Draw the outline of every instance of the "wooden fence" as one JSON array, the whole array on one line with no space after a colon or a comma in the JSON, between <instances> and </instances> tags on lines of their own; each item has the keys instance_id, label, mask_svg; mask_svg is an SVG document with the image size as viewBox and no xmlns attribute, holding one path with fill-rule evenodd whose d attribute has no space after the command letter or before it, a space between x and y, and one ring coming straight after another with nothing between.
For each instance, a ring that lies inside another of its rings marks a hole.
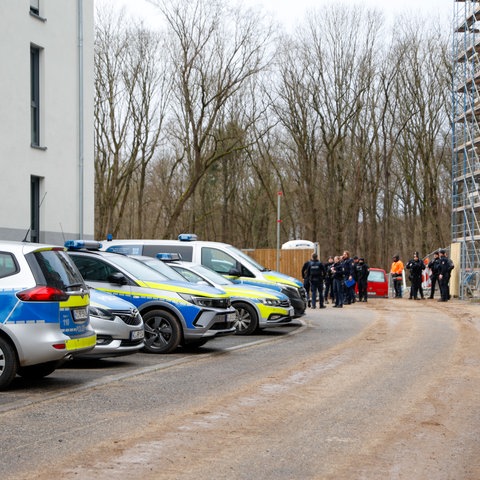
<instances>
[{"instance_id":1,"label":"wooden fence","mask_svg":"<svg viewBox=\"0 0 480 480\"><path fill-rule=\"evenodd\" d=\"M301 274L301 270L304 263L311 258L311 256L314 251L310 249L288 249L283 250L269 249L255 249L250 250L244 249L243 251L263 266L271 270L277 270L284 274L289 275L302 281ZM277 252L279 252L279 269L277 269Z\"/></svg>"}]
</instances>

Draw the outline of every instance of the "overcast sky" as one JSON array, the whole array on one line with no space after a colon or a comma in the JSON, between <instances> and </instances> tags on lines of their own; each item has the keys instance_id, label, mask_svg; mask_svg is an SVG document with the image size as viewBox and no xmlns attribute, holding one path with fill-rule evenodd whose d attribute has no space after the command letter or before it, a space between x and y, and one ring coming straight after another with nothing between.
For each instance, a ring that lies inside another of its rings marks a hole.
<instances>
[{"instance_id":1,"label":"overcast sky","mask_svg":"<svg viewBox=\"0 0 480 480\"><path fill-rule=\"evenodd\" d=\"M417 15L446 23L452 20L454 0L349 0L342 3L362 5L379 9L390 19L400 14ZM262 7L269 12L281 22L288 26L303 18L306 12L312 8L317 8L323 5L331 5L339 0L242 0L242 4L252 7ZM114 5L124 5L131 15L143 17L147 24L155 24L156 9L145 0L115 0ZM114 0L95 0L97 4L106 2L110 3Z\"/></svg>"}]
</instances>

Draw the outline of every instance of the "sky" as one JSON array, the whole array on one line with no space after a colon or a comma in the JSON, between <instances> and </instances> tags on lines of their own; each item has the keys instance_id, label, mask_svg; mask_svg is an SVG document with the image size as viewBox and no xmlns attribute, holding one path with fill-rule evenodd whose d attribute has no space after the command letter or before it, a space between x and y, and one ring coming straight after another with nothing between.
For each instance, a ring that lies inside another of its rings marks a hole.
<instances>
[{"instance_id":1,"label":"sky","mask_svg":"<svg viewBox=\"0 0 480 480\"><path fill-rule=\"evenodd\" d=\"M454 0L344 0L343 3L348 4L363 5L370 8L375 8L383 12L389 21L401 14L417 14L436 21L450 22L452 17ZM264 9L288 28L292 27L296 22L303 19L309 9L333 4L339 0L241 0L241 4L251 7L259 7ZM158 14L155 8L145 0L115 0L115 5L124 5L129 15L143 18L147 24L154 24ZM94 0L97 5L114 0Z\"/></svg>"}]
</instances>

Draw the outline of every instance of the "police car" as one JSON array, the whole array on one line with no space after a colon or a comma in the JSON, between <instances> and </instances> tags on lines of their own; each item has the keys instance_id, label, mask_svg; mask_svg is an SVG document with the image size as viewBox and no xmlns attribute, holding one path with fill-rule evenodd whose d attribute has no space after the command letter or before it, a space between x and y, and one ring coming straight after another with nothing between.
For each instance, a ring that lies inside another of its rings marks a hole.
<instances>
[{"instance_id":1,"label":"police car","mask_svg":"<svg viewBox=\"0 0 480 480\"><path fill-rule=\"evenodd\" d=\"M79 272L62 247L32 243L14 242L0 242L0 389L6 388L17 374L29 378L39 378L50 374L65 360L94 348L96 341L96 335L89 322L89 292Z\"/></svg>"},{"instance_id":2,"label":"police car","mask_svg":"<svg viewBox=\"0 0 480 480\"><path fill-rule=\"evenodd\" d=\"M98 359L128 355L136 353L143 348L144 340L144 329L143 320L140 314L133 304L118 297L95 289L90 289L90 302L89 311L91 324L97 335L97 341L94 349L79 356L86 359Z\"/></svg>"},{"instance_id":3,"label":"police car","mask_svg":"<svg viewBox=\"0 0 480 480\"><path fill-rule=\"evenodd\" d=\"M99 290L116 295L134 304L143 317L145 332L144 350L153 353L169 353L175 351L179 345L199 346L216 337L235 333L236 310L231 307L230 297L223 291L209 287L195 286L186 282L167 281L157 272L139 261L120 253L100 251L101 243L92 241L74 240L65 243L69 254L88 285Z\"/></svg>"},{"instance_id":4,"label":"police car","mask_svg":"<svg viewBox=\"0 0 480 480\"><path fill-rule=\"evenodd\" d=\"M179 273L184 279L191 283L208 285L225 290L231 297L232 305L237 311L237 319L236 323L237 335L248 335L253 333L258 329L270 328L283 325L291 321L294 313L293 309L287 296L277 291L244 284L236 284L210 269L200 264L180 261L178 254L163 254L159 253L156 258L165 262L175 271ZM162 263L151 257L140 256L139 259L153 268L161 268Z\"/></svg>"},{"instance_id":5,"label":"police car","mask_svg":"<svg viewBox=\"0 0 480 480\"><path fill-rule=\"evenodd\" d=\"M240 250L226 243L206 241L198 241L196 234L180 234L177 240L116 240L109 238L103 245L103 249L109 251L119 251L130 254L155 257L157 253L175 253L180 254L183 260L201 264L228 278L237 284L245 284L277 290L288 296L294 309L294 318L304 315L307 304L306 292L301 282L297 279L281 273L267 269Z\"/></svg>"}]
</instances>

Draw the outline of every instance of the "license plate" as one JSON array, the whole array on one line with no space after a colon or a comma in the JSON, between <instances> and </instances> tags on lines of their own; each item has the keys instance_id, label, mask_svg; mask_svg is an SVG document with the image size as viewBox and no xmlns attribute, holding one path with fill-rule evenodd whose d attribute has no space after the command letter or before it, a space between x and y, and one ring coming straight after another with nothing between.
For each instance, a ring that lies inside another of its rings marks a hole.
<instances>
[{"instance_id":1,"label":"license plate","mask_svg":"<svg viewBox=\"0 0 480 480\"><path fill-rule=\"evenodd\" d=\"M77 308L79 309L74 309L72 310L73 314L73 317L74 321L83 321L87 319L88 317L88 312L86 308Z\"/></svg>"},{"instance_id":2,"label":"license plate","mask_svg":"<svg viewBox=\"0 0 480 480\"><path fill-rule=\"evenodd\" d=\"M136 340L143 339L144 337L144 330L135 330L137 331L132 331L130 334L131 340Z\"/></svg>"}]
</instances>

